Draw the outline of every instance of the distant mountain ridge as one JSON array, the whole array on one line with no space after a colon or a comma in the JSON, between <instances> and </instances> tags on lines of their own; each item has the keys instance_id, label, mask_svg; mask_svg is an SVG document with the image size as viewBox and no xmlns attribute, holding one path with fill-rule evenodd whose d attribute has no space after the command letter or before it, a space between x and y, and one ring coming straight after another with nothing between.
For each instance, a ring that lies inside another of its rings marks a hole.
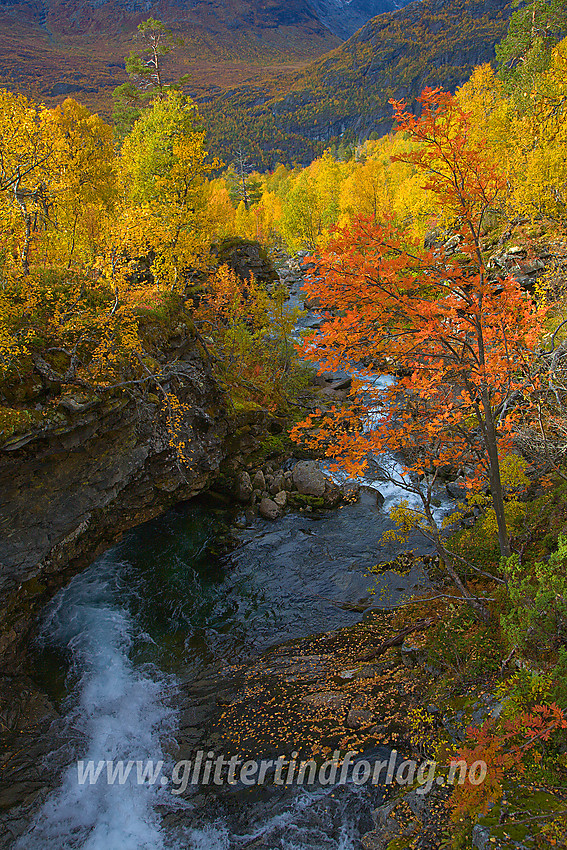
<instances>
[{"instance_id":1,"label":"distant mountain ridge","mask_svg":"<svg viewBox=\"0 0 567 850\"><path fill-rule=\"evenodd\" d=\"M408 4L409 0L307 0L308 4L321 22L333 33L343 39L347 39L371 19L380 14L394 11Z\"/></svg>"},{"instance_id":2,"label":"distant mountain ridge","mask_svg":"<svg viewBox=\"0 0 567 850\"><path fill-rule=\"evenodd\" d=\"M352 142L388 132L392 125L392 109L388 102L390 98L406 98L411 106L426 85L453 91L468 79L474 66L494 59L494 46L505 34L511 9L511 0L422 0L410 3L399 11L378 16L370 21L343 44L295 74L276 77L273 82L239 86L203 103L202 111L211 129L211 147L228 158L232 139L245 139L251 156L264 168L272 168L277 161L307 163L333 141Z\"/></svg>"},{"instance_id":3,"label":"distant mountain ridge","mask_svg":"<svg viewBox=\"0 0 567 850\"><path fill-rule=\"evenodd\" d=\"M111 90L126 78L122 59L132 46L132 36L138 23L151 15L160 18L186 39L186 48L175 54L175 64L166 69L166 78L189 72L189 93L196 99L209 130L209 147L227 163L232 162L234 147L242 144L258 167L271 168L278 162L307 164L331 143L349 143L388 132L393 122L388 99L406 97L411 104L427 84L453 90L467 80L475 64L494 60L494 46L506 32L511 0L414 0L400 9L377 15L342 44L329 27L354 27L362 16L399 0L143 0L0 0L0 83L53 104L70 94L108 117Z\"/></svg>"},{"instance_id":4,"label":"distant mountain ridge","mask_svg":"<svg viewBox=\"0 0 567 850\"><path fill-rule=\"evenodd\" d=\"M133 21L151 16L158 17L170 26L182 25L209 26L212 15L230 30L259 26L270 28L287 26L296 27L304 25L312 26L317 21L342 40L348 38L369 20L379 14L401 8L409 0L218 0L214 3L209 0L123 0L0 0L0 9L11 10L20 18L34 23L50 32L75 36L104 32L111 37L125 27L133 29Z\"/></svg>"},{"instance_id":5,"label":"distant mountain ridge","mask_svg":"<svg viewBox=\"0 0 567 850\"><path fill-rule=\"evenodd\" d=\"M123 57L132 47L131 40L138 24L151 16L159 19L185 39L186 47L178 56L176 72L197 71L196 76L224 86L223 73L213 66L235 63L254 69L267 65L309 61L333 49L376 14L391 10L408 0L0 0L0 84L47 100L67 94L84 94L90 106L98 107L109 93L97 95L124 81Z\"/></svg>"},{"instance_id":6,"label":"distant mountain ridge","mask_svg":"<svg viewBox=\"0 0 567 850\"><path fill-rule=\"evenodd\" d=\"M305 0L136 0L0 0L0 84L47 101L71 93L91 106L108 114L111 89L125 80L124 57L132 48L132 38L139 23L151 16L159 19L185 40L185 46L164 64L171 77L188 72L198 80L224 85L223 69L236 63L242 66L239 72L231 71L227 79L233 83L266 65L306 62L338 46L342 41L321 22Z\"/></svg>"}]
</instances>

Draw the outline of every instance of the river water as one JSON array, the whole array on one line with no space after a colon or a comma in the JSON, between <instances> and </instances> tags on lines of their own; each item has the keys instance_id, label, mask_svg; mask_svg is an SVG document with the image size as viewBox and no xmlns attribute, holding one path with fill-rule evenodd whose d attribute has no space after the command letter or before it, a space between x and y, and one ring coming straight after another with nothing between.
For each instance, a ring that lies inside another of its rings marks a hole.
<instances>
[{"instance_id":1,"label":"river water","mask_svg":"<svg viewBox=\"0 0 567 850\"><path fill-rule=\"evenodd\" d=\"M38 678L61 712L67 745L50 756L52 770L60 769L60 786L50 793L25 835L15 845L16 850L166 850L227 850L256 847L289 850L360 850L360 835L371 828L370 810L381 800L381 790L355 786L290 788L243 797L241 788L220 803L214 792L202 788L192 799L174 799L166 783L78 783L77 761L164 761L163 776L170 772L179 720L178 689L189 682L214 681L220 666L243 663L284 642L354 624L363 615L331 603L350 603L361 609L372 604L368 569L399 554L394 545L384 546L379 538L390 525L389 508L408 494L376 473L364 481L360 501L332 511L289 513L274 523L257 518L244 528L238 513L203 499L179 506L162 517L137 528L58 593L42 614L39 639ZM406 576L387 571L377 580L380 606L393 606L426 579L416 566ZM430 551L422 539L409 542L420 553ZM384 495L384 504L377 508L376 489Z\"/></svg>"},{"instance_id":2,"label":"river water","mask_svg":"<svg viewBox=\"0 0 567 850\"><path fill-rule=\"evenodd\" d=\"M80 848L99 850L178 847L213 850L244 846L256 834L270 834L269 848L359 848L360 830L371 828L367 815L374 802L355 786L340 789L340 795L321 788L299 793L291 791L271 807L251 805L241 834L211 815L209 822L168 831L159 814L174 805L170 793L158 784L78 784L76 760L167 760L168 745L176 733L175 691L178 683L204 677L219 664L238 663L282 642L355 623L362 615L333 605L326 600L371 605L369 567L397 553L380 545L380 536L389 523L386 511L394 489L380 511L373 490L363 490L360 502L334 511L288 514L274 524L258 518L245 528L229 527L234 515L205 501L185 504L135 530L58 593L44 612L41 625L41 654L39 668L46 689L62 709L74 758L62 776L61 787L50 795L29 832L16 844L17 850ZM406 576L386 572L381 578L380 605L392 605L424 578L416 567ZM234 548L227 556L225 541L228 530L234 537ZM191 824L191 811L183 819Z\"/></svg>"}]
</instances>

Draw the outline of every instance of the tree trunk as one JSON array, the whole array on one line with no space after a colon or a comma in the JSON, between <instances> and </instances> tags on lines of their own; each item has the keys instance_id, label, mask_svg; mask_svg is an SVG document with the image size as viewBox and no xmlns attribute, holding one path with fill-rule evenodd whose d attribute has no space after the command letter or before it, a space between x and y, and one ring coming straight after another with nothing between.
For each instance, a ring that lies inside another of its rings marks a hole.
<instances>
[{"instance_id":1,"label":"tree trunk","mask_svg":"<svg viewBox=\"0 0 567 850\"><path fill-rule=\"evenodd\" d=\"M24 236L24 242L20 254L23 272L25 276L29 275L29 253L31 241L31 217L23 197L23 191L20 191L20 179L18 179L14 186L14 197L20 209L24 222L25 229Z\"/></svg>"},{"instance_id":2,"label":"tree trunk","mask_svg":"<svg viewBox=\"0 0 567 850\"><path fill-rule=\"evenodd\" d=\"M489 462L489 479L491 495L497 521L498 537L501 555L508 558L511 554L504 508L504 499L500 473L496 432L492 410L487 391L483 390L482 397L485 420L485 439Z\"/></svg>"}]
</instances>

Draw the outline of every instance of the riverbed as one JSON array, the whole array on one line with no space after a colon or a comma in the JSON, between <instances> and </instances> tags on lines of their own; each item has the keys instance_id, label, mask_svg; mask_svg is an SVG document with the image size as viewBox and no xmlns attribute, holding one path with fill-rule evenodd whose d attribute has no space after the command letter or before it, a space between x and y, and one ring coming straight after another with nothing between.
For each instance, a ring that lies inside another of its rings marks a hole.
<instances>
[{"instance_id":1,"label":"riverbed","mask_svg":"<svg viewBox=\"0 0 567 850\"><path fill-rule=\"evenodd\" d=\"M257 517L244 527L240 511L219 506L207 499L184 504L135 530L59 592L42 614L37 651L37 679L61 714L58 733L66 744L46 757L46 771L54 785L15 846L19 850L50 847L119 850L150 847L227 848L246 846L256 834L272 848L334 847L343 850L358 849L362 832L370 827L370 812L383 792L347 785L333 791L327 788L289 789L247 800L245 817L238 797L224 796L225 819L220 814L217 789L201 789L196 799L175 799L162 784L77 784L77 762L162 760L169 770L179 732L182 689L192 685L191 700L198 713L196 725L202 725L219 689L230 683L232 671L251 664L269 650L307 636L344 628L361 620L364 610L376 605L391 607L428 580L418 565L404 575L388 570L378 579L378 597L368 568L395 556L396 548L381 545L380 537L389 523L387 503L378 509L375 489L363 489L360 501L332 511L290 512L275 523ZM427 550L416 538L415 549Z\"/></svg>"}]
</instances>

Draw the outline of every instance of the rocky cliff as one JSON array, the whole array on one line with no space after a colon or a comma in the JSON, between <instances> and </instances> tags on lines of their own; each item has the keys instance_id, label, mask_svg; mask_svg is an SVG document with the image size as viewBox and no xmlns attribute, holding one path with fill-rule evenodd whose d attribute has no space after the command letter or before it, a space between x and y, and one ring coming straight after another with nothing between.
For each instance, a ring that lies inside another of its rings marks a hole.
<instances>
[{"instance_id":1,"label":"rocky cliff","mask_svg":"<svg viewBox=\"0 0 567 850\"><path fill-rule=\"evenodd\" d=\"M394 11L406 5L409 0L307 0L309 6L324 25L333 33L343 39L347 39L371 19L381 14Z\"/></svg>"},{"instance_id":2,"label":"rocky cliff","mask_svg":"<svg viewBox=\"0 0 567 850\"><path fill-rule=\"evenodd\" d=\"M130 528L166 510L173 503L193 497L210 483L224 458L229 430L225 401L193 341L185 337L177 348L170 348L169 387L182 404L178 430L192 449L191 465L180 462L158 397L146 394L124 394L86 401L66 395L48 426L9 439L0 449L0 534L0 655L4 672L18 667L20 650L38 607L73 575Z\"/></svg>"}]
</instances>

